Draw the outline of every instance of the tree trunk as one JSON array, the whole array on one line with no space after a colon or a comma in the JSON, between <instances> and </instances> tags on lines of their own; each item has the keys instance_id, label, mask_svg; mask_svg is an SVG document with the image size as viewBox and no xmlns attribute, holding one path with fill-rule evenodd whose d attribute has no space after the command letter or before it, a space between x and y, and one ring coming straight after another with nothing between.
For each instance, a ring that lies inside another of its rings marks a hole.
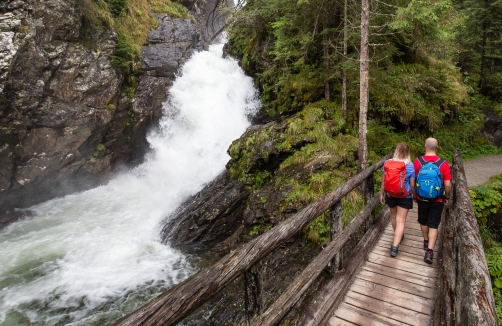
<instances>
[{"instance_id":1,"label":"tree trunk","mask_svg":"<svg viewBox=\"0 0 502 326\"><path fill-rule=\"evenodd\" d=\"M324 79L325 97L326 101L330 101L331 100L330 96L331 92L329 81L329 38L327 34L323 34L323 57L324 75Z\"/></svg>"},{"instance_id":2,"label":"tree trunk","mask_svg":"<svg viewBox=\"0 0 502 326\"><path fill-rule=\"evenodd\" d=\"M344 118L347 119L347 74L345 66L342 70L342 113ZM343 53L344 57L346 57L348 53L348 40L347 17L347 0L344 0L344 23L343 21L344 27L344 32Z\"/></svg>"},{"instance_id":3,"label":"tree trunk","mask_svg":"<svg viewBox=\"0 0 502 326\"><path fill-rule=\"evenodd\" d=\"M368 154L366 134L367 136L367 123L368 101L369 89L368 85L369 73L369 0L362 0L361 19L361 38L360 61L360 101L359 124L359 158L358 171L361 171L365 169L367 165L367 158Z\"/></svg>"}]
</instances>

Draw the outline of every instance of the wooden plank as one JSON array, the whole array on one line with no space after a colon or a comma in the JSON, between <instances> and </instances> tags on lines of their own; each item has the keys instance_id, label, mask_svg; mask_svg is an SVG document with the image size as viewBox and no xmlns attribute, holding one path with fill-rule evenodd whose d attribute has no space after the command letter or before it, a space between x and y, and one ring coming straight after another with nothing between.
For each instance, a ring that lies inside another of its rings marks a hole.
<instances>
[{"instance_id":1,"label":"wooden plank","mask_svg":"<svg viewBox=\"0 0 502 326\"><path fill-rule=\"evenodd\" d=\"M403 325L403 323L368 311L348 304L342 303L335 312L334 316L344 320L347 320L355 324L365 326L369 325L374 326L399 326Z\"/></svg>"},{"instance_id":2,"label":"wooden plank","mask_svg":"<svg viewBox=\"0 0 502 326\"><path fill-rule=\"evenodd\" d=\"M424 255L424 250L419 248L407 246L405 245L400 245L399 247L399 251L398 255L403 252L416 256L416 259L422 259L423 261ZM388 252L389 254L390 250L390 244L391 243L386 240L382 241L381 239L377 244L376 246L379 250L383 250Z\"/></svg>"},{"instance_id":3,"label":"wooden plank","mask_svg":"<svg viewBox=\"0 0 502 326\"><path fill-rule=\"evenodd\" d=\"M418 242L411 239L405 239L399 244L399 251L405 251L414 254L424 256L423 242ZM393 242L393 238L387 235L383 235L378 242L378 246L386 248L390 250L390 247ZM434 249L435 256L434 254L435 260L438 256L438 251L441 244L440 242L436 242Z\"/></svg>"},{"instance_id":4,"label":"wooden plank","mask_svg":"<svg viewBox=\"0 0 502 326\"><path fill-rule=\"evenodd\" d=\"M314 259L290 285L278 299L262 314L252 319L250 324L255 326L272 325L276 325L289 311L307 291L312 283L314 282L328 264L348 240L353 233L357 230L370 215L379 202L379 197L374 197L354 219L346 226L344 230L335 237L321 253L317 255ZM361 258L361 265L367 255L363 253ZM361 241L365 247L371 245ZM373 247L365 249L368 253ZM372 237L376 240L377 236Z\"/></svg>"},{"instance_id":5,"label":"wooden plank","mask_svg":"<svg viewBox=\"0 0 502 326\"><path fill-rule=\"evenodd\" d=\"M346 295L344 302L345 303L376 314L384 316L397 322L419 326L429 326L431 318L427 315L420 313L382 301L350 291Z\"/></svg>"},{"instance_id":6,"label":"wooden plank","mask_svg":"<svg viewBox=\"0 0 502 326\"><path fill-rule=\"evenodd\" d=\"M405 232L404 237L404 239L415 241L421 243L423 243L423 238L420 234L420 236L418 236L414 234L406 234ZM393 237L394 235L394 231L392 228L388 228L384 230L383 234L387 235L385 236Z\"/></svg>"},{"instance_id":7,"label":"wooden plank","mask_svg":"<svg viewBox=\"0 0 502 326\"><path fill-rule=\"evenodd\" d=\"M413 263L422 262L423 262L424 255L424 251L422 250L420 255L414 253L410 253L406 252L407 246L400 246L399 248L398 255L394 259L404 260L405 261ZM387 247L379 246L375 246L375 247L372 252L379 255L387 257L390 257L390 251ZM438 259L434 259L433 262L432 266L428 265L430 269L431 267L436 268Z\"/></svg>"},{"instance_id":8,"label":"wooden plank","mask_svg":"<svg viewBox=\"0 0 502 326\"><path fill-rule=\"evenodd\" d=\"M405 239L400 243L402 244L411 247L419 249L423 251L423 240L418 241L414 241L414 239L410 239L405 236ZM382 234L381 240L383 240L387 242L390 249L390 244L393 243L393 237L392 237L387 234ZM440 242L436 242L435 248L433 249L437 250L438 247L439 249Z\"/></svg>"},{"instance_id":9,"label":"wooden plank","mask_svg":"<svg viewBox=\"0 0 502 326\"><path fill-rule=\"evenodd\" d=\"M426 286L409 282L408 281L390 277L386 275L379 274L368 270L362 269L358 275L357 278L365 281L369 281L375 283L394 289L429 299L434 299L434 289Z\"/></svg>"},{"instance_id":10,"label":"wooden plank","mask_svg":"<svg viewBox=\"0 0 502 326\"><path fill-rule=\"evenodd\" d=\"M398 290L376 283L356 278L349 290L376 299L388 302L394 305L428 315L432 315L433 305L433 300Z\"/></svg>"},{"instance_id":11,"label":"wooden plank","mask_svg":"<svg viewBox=\"0 0 502 326\"><path fill-rule=\"evenodd\" d=\"M133 325L174 325L180 321L219 292L257 262L301 230L335 203L344 197L364 180L374 173L392 154L388 154L372 166L362 171L342 185L328 193L318 200L310 204L283 222L234 251L230 253L208 268L190 277L149 302L149 303L117 321L114 325L126 326Z\"/></svg>"},{"instance_id":12,"label":"wooden plank","mask_svg":"<svg viewBox=\"0 0 502 326\"><path fill-rule=\"evenodd\" d=\"M355 325L357 326L357 324L352 323L348 321L341 319L335 316L332 316L328 321L326 324L326 326L351 326Z\"/></svg>"},{"instance_id":13,"label":"wooden plank","mask_svg":"<svg viewBox=\"0 0 502 326\"><path fill-rule=\"evenodd\" d=\"M368 261L388 267L409 272L415 274L433 278L437 277L437 270L429 265L422 261L421 264L417 263L413 263L397 259L390 257L386 257L372 253L368 256Z\"/></svg>"},{"instance_id":14,"label":"wooden plank","mask_svg":"<svg viewBox=\"0 0 502 326\"><path fill-rule=\"evenodd\" d=\"M297 325L307 326L324 325L330 317L333 311L338 305L351 284L361 266L364 262L367 255L378 238L381 231L387 223L390 217L388 208L385 208L381 213L376 221L365 234L352 253L344 266L344 271L338 274L327 284L324 287L306 310L304 314Z\"/></svg>"},{"instance_id":15,"label":"wooden plank","mask_svg":"<svg viewBox=\"0 0 502 326\"><path fill-rule=\"evenodd\" d=\"M368 271L381 274L395 279L399 279L408 282L428 287L434 289L436 287L434 278L428 277L413 273L389 267L373 263L368 261L364 264L362 268Z\"/></svg>"},{"instance_id":16,"label":"wooden plank","mask_svg":"<svg viewBox=\"0 0 502 326\"><path fill-rule=\"evenodd\" d=\"M405 228L404 233L406 238L406 234L408 234L418 236L423 238L421 230L418 228L407 228L405 225ZM388 230L389 230L393 232L393 230L391 225L390 225L385 229Z\"/></svg>"}]
</instances>

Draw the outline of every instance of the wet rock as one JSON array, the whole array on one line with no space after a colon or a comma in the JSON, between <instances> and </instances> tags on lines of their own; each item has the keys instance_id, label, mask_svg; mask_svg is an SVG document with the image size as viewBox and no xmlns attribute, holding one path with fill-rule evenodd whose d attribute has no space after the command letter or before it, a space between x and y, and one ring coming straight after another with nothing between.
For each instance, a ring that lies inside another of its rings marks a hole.
<instances>
[{"instance_id":1,"label":"wet rock","mask_svg":"<svg viewBox=\"0 0 502 326\"><path fill-rule=\"evenodd\" d=\"M229 178L226 172L224 172L214 180L208 184L197 194L191 197L185 201L176 212L166 219L167 221L162 229L162 237L164 241L176 246L187 244L202 243L217 239L221 239L230 236L241 224L241 216L244 208L243 201L248 197L249 193L241 183L235 180Z\"/></svg>"},{"instance_id":2,"label":"wet rock","mask_svg":"<svg viewBox=\"0 0 502 326\"><path fill-rule=\"evenodd\" d=\"M92 47L81 41L82 17L75 0L9 0L0 2L0 214L15 207L26 207L41 201L91 187L107 181L114 168L123 164L138 164L149 147L146 138L147 131L163 114L163 106L176 73L184 62L189 59L194 50L201 50L208 47L200 31L202 24L196 24L190 19L173 19L164 14L159 16L159 26L150 32L141 59L144 74L140 76L134 97L130 99L120 93L124 76L113 67L110 60L117 40L117 35L112 29L91 36ZM97 147L106 149L99 152Z\"/></svg>"},{"instance_id":3,"label":"wet rock","mask_svg":"<svg viewBox=\"0 0 502 326\"><path fill-rule=\"evenodd\" d=\"M0 212L17 207L24 207L72 191L88 187L110 169L105 162L100 171L86 166L106 132L113 115L107 106L117 101L123 77L111 66L110 57L118 36L111 30L95 36L95 47L90 48L78 43L81 24L81 17L74 2L69 0L17 1L5 1L0 8L0 87L0 176Z\"/></svg>"},{"instance_id":4,"label":"wet rock","mask_svg":"<svg viewBox=\"0 0 502 326\"><path fill-rule=\"evenodd\" d=\"M181 66L192 54L194 49L198 50L202 50L207 47L197 29L197 27L189 18L183 19L174 19L162 13L158 18L159 25L157 29L151 31L148 36L147 41L148 45L143 48L141 58L142 67L147 75L161 77L169 77L173 78L175 74Z\"/></svg>"},{"instance_id":5,"label":"wet rock","mask_svg":"<svg viewBox=\"0 0 502 326\"><path fill-rule=\"evenodd\" d=\"M29 211L16 211L18 212L13 212L8 214L2 215L0 215L0 229L9 224L13 222L17 221L21 219L29 218L35 215L33 212Z\"/></svg>"},{"instance_id":6,"label":"wet rock","mask_svg":"<svg viewBox=\"0 0 502 326\"><path fill-rule=\"evenodd\" d=\"M484 134L492 144L499 148L502 148L502 117L495 113L494 109L485 109L484 112L485 117L484 122L484 127L483 132Z\"/></svg>"}]
</instances>

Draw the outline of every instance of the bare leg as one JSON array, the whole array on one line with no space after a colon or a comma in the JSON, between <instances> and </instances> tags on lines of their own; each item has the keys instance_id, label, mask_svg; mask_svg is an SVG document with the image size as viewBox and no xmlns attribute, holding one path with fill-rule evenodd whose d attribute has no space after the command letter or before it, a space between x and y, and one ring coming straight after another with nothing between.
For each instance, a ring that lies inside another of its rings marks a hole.
<instances>
[{"instance_id":1,"label":"bare leg","mask_svg":"<svg viewBox=\"0 0 502 326\"><path fill-rule=\"evenodd\" d=\"M400 243L404 233L405 223L408 212L408 209L400 207L397 207L397 212L395 220L396 220L396 226L394 229L394 238L393 245L397 247Z\"/></svg>"},{"instance_id":2,"label":"bare leg","mask_svg":"<svg viewBox=\"0 0 502 326\"><path fill-rule=\"evenodd\" d=\"M390 209L391 221L392 226L394 231L395 231L396 227L396 218L398 207L396 206L392 208L388 208Z\"/></svg>"},{"instance_id":3,"label":"bare leg","mask_svg":"<svg viewBox=\"0 0 502 326\"><path fill-rule=\"evenodd\" d=\"M428 247L429 249L433 249L438 236L438 229L430 228L429 229L429 234L428 232L429 240Z\"/></svg>"},{"instance_id":4,"label":"bare leg","mask_svg":"<svg viewBox=\"0 0 502 326\"><path fill-rule=\"evenodd\" d=\"M426 225L420 225L421 230L424 238L424 240L428 241L429 239L429 227Z\"/></svg>"}]
</instances>

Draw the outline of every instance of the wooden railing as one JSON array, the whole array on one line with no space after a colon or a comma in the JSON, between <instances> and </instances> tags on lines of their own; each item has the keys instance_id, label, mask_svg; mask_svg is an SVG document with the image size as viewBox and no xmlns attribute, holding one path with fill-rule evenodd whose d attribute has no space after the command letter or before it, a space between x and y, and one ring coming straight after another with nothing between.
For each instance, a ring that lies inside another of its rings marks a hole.
<instances>
[{"instance_id":1,"label":"wooden railing","mask_svg":"<svg viewBox=\"0 0 502 326\"><path fill-rule=\"evenodd\" d=\"M452 160L452 177L453 191L451 203L445 209L443 217L444 225L440 234L442 247L438 250L440 263L439 269L438 288L434 320L434 325L477 325L490 326L498 324L490 278L476 218L473 211L460 152L458 149Z\"/></svg>"},{"instance_id":2,"label":"wooden railing","mask_svg":"<svg viewBox=\"0 0 502 326\"><path fill-rule=\"evenodd\" d=\"M243 273L245 277L246 289L245 297L247 322L253 325L276 325L307 291L309 287L329 264L335 277L333 281L337 284L335 293L331 291L325 295L335 300L345 292L360 265L368 253L369 244L374 244L381 230L388 222L388 211L382 212L375 223L374 212L379 200L378 196L374 196L374 174L392 154L389 154L345 183L275 227L224 257L210 267L192 276L151 301L141 308L117 321L114 325L173 325L180 321L219 292ZM256 272L256 264L268 254L329 209L331 218L331 240L328 245L291 284L279 298L263 313L260 273ZM366 206L342 231L342 218L341 201L347 194L360 185L364 191ZM356 260L348 260L344 267L344 272L336 273L342 266L340 250L361 225L365 226L365 234L350 256ZM320 316L332 310L332 303L326 303L311 310L307 317L310 321L321 320Z\"/></svg>"}]
</instances>

